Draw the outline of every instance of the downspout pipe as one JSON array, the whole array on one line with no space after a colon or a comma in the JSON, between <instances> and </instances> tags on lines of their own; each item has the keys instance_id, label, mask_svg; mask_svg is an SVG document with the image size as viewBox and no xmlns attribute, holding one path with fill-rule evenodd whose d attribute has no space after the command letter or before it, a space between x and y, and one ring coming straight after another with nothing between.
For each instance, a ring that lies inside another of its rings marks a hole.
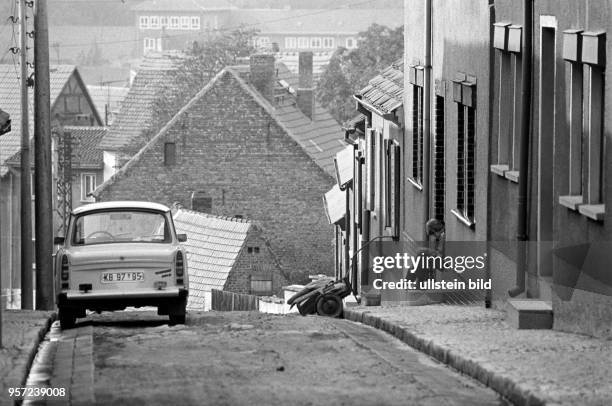
<instances>
[{"instance_id":1,"label":"downspout pipe","mask_svg":"<svg viewBox=\"0 0 612 406\"><path fill-rule=\"evenodd\" d=\"M524 10L524 37L522 52L522 84L521 95L522 99L519 161L519 184L517 242L518 240L516 267L516 286L508 291L509 297L515 297L525 292L525 274L528 264L527 254L528 227L529 229L528 211L529 148L531 124L531 108L532 104L531 83L532 79L533 7L533 0L524 0L523 4Z\"/></svg>"},{"instance_id":2,"label":"downspout pipe","mask_svg":"<svg viewBox=\"0 0 612 406\"><path fill-rule=\"evenodd\" d=\"M425 0L425 32L424 61L423 116L423 173L423 191L424 195L423 216L423 242L427 241L427 229L426 224L430 217L430 196L431 192L430 165L431 135L430 137L431 124L430 120L431 108L431 60L432 38L432 0Z\"/></svg>"}]
</instances>

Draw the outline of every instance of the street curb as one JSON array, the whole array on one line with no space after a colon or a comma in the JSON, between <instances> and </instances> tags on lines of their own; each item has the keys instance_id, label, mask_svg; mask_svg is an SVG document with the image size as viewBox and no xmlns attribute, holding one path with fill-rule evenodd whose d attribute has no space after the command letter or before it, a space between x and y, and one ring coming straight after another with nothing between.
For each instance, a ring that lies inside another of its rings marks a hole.
<instances>
[{"instance_id":1,"label":"street curb","mask_svg":"<svg viewBox=\"0 0 612 406\"><path fill-rule=\"evenodd\" d=\"M38 333L35 338L30 349L29 349L26 362L23 366L23 371L17 372L16 370L15 373L21 374L20 381L21 387L26 387L27 379L29 374L35 357L38 351L40 345L46 335L49 331L52 324L56 319L57 315L54 311L48 318L44 326L39 329ZM21 399L13 401L15 405L21 405L22 401Z\"/></svg>"},{"instance_id":2,"label":"street curb","mask_svg":"<svg viewBox=\"0 0 612 406\"><path fill-rule=\"evenodd\" d=\"M544 406L546 402L528 390L521 387L509 378L500 375L486 368L478 362L460 355L432 341L423 338L403 327L393 322L371 314L366 311L361 311L344 308L344 319L365 324L389 333L410 346L475 379L494 390L518 406Z\"/></svg>"}]
</instances>

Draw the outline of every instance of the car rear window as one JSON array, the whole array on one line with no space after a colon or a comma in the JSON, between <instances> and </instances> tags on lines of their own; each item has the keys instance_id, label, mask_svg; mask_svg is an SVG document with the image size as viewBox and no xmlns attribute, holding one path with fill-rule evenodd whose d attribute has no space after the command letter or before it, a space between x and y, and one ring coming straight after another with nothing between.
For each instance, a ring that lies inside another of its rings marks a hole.
<instances>
[{"instance_id":1,"label":"car rear window","mask_svg":"<svg viewBox=\"0 0 612 406\"><path fill-rule=\"evenodd\" d=\"M72 243L76 245L86 245L112 243L147 242L156 243L171 243L170 229L165 215L161 213L131 210L116 210L112 211L94 212L81 215L76 218L73 233Z\"/></svg>"}]
</instances>

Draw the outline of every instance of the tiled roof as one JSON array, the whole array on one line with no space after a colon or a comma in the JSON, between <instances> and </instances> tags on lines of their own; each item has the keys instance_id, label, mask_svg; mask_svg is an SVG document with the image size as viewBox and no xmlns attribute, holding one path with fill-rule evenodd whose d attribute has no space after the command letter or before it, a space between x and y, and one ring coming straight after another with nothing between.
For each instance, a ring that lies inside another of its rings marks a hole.
<instances>
[{"instance_id":1,"label":"tiled roof","mask_svg":"<svg viewBox=\"0 0 612 406\"><path fill-rule=\"evenodd\" d=\"M153 117L153 106L169 76L183 59L184 54L173 52L160 54L156 53L148 53L139 67L138 72L127 94L123 100L121 108L100 145L103 150L118 150L124 148L141 135L149 126Z\"/></svg>"},{"instance_id":2,"label":"tiled roof","mask_svg":"<svg viewBox=\"0 0 612 406\"><path fill-rule=\"evenodd\" d=\"M190 287L188 308L200 309L204 307L204 296L212 289L222 290L226 281L238 258L240 251L245 243L248 233L252 226L247 220L235 218L216 216L180 208L172 215L177 232L187 234L187 241L183 244L187 251L187 258Z\"/></svg>"},{"instance_id":3,"label":"tiled roof","mask_svg":"<svg viewBox=\"0 0 612 406\"><path fill-rule=\"evenodd\" d=\"M102 169L104 165L103 160L103 151L98 148L99 143L107 131L107 127L89 127L65 126L63 128L65 132L70 132L74 142L72 167L75 169ZM6 161L7 165L20 165L21 153L17 152L15 155ZM34 154L30 153L32 166L34 162ZM33 151L33 145L30 150Z\"/></svg>"},{"instance_id":4,"label":"tiled roof","mask_svg":"<svg viewBox=\"0 0 612 406\"><path fill-rule=\"evenodd\" d=\"M384 113L389 113L396 109L403 104L404 74L404 65L403 61L398 61L385 69L380 74L369 81L368 85L359 92L356 96L374 107Z\"/></svg>"},{"instance_id":5,"label":"tiled roof","mask_svg":"<svg viewBox=\"0 0 612 406\"><path fill-rule=\"evenodd\" d=\"M142 2L130 8L135 11L174 11L178 12L183 11L222 10L227 10L235 8L229 1L225 0L151 0Z\"/></svg>"},{"instance_id":6,"label":"tiled roof","mask_svg":"<svg viewBox=\"0 0 612 406\"><path fill-rule=\"evenodd\" d=\"M304 115L296 105L293 93L298 85L298 77L294 74L282 63L277 63L277 84L275 93L277 97L282 95L282 102L278 102L270 112L287 132L323 170L331 176L335 177L335 171L333 161L334 155L346 145L343 139L344 135L341 127L328 111L316 103L313 120ZM241 77L246 78L249 71L248 66L229 67L228 70L238 72ZM292 89L283 86L282 82L288 84ZM255 89L249 86L251 90L259 95ZM260 97L261 103L268 103Z\"/></svg>"},{"instance_id":7,"label":"tiled roof","mask_svg":"<svg viewBox=\"0 0 612 406\"><path fill-rule=\"evenodd\" d=\"M19 67L11 64L0 64L0 107L10 114L12 122L12 131L0 137L0 176L4 175L8 169L5 162L19 151L21 142L21 105L20 107L21 99L19 75ZM50 99L52 107L61 92L68 81L72 74L77 72L75 66L71 65L56 65L50 67ZM33 136L33 93L30 88L29 100L30 136Z\"/></svg>"},{"instance_id":8,"label":"tiled roof","mask_svg":"<svg viewBox=\"0 0 612 406\"><path fill-rule=\"evenodd\" d=\"M104 116L105 112L107 107L110 114L118 114L123 100L129 91L129 87L103 86L98 86L88 85L87 87L91 97L99 113Z\"/></svg>"},{"instance_id":9,"label":"tiled roof","mask_svg":"<svg viewBox=\"0 0 612 406\"><path fill-rule=\"evenodd\" d=\"M393 28L403 25L404 9L385 9L381 8L361 9L340 8L335 9L241 9L232 11L231 16L234 26L244 24L249 28L259 29L260 35L271 34L306 34L331 35L338 34L355 35L359 32L366 31L371 24L375 23Z\"/></svg>"}]
</instances>

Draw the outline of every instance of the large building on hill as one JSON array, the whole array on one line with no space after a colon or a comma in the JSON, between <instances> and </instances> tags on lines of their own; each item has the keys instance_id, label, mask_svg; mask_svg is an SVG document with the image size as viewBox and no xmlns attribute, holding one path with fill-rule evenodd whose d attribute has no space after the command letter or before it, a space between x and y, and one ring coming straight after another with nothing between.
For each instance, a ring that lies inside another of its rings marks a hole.
<instances>
[{"instance_id":1,"label":"large building on hill","mask_svg":"<svg viewBox=\"0 0 612 406\"><path fill-rule=\"evenodd\" d=\"M337 122L314 101L312 83L312 54L304 53L300 78L275 65L274 56L262 54L252 56L249 65L227 67L206 84L164 127L94 193L97 200L132 199L155 201L168 204L179 202L188 208L194 192L207 202L204 210L212 214L247 218L258 222L282 268L295 281L303 281L308 274L333 273L333 233L325 217L320 195L333 184L333 155L344 146L342 130Z\"/></svg>"}]
</instances>

